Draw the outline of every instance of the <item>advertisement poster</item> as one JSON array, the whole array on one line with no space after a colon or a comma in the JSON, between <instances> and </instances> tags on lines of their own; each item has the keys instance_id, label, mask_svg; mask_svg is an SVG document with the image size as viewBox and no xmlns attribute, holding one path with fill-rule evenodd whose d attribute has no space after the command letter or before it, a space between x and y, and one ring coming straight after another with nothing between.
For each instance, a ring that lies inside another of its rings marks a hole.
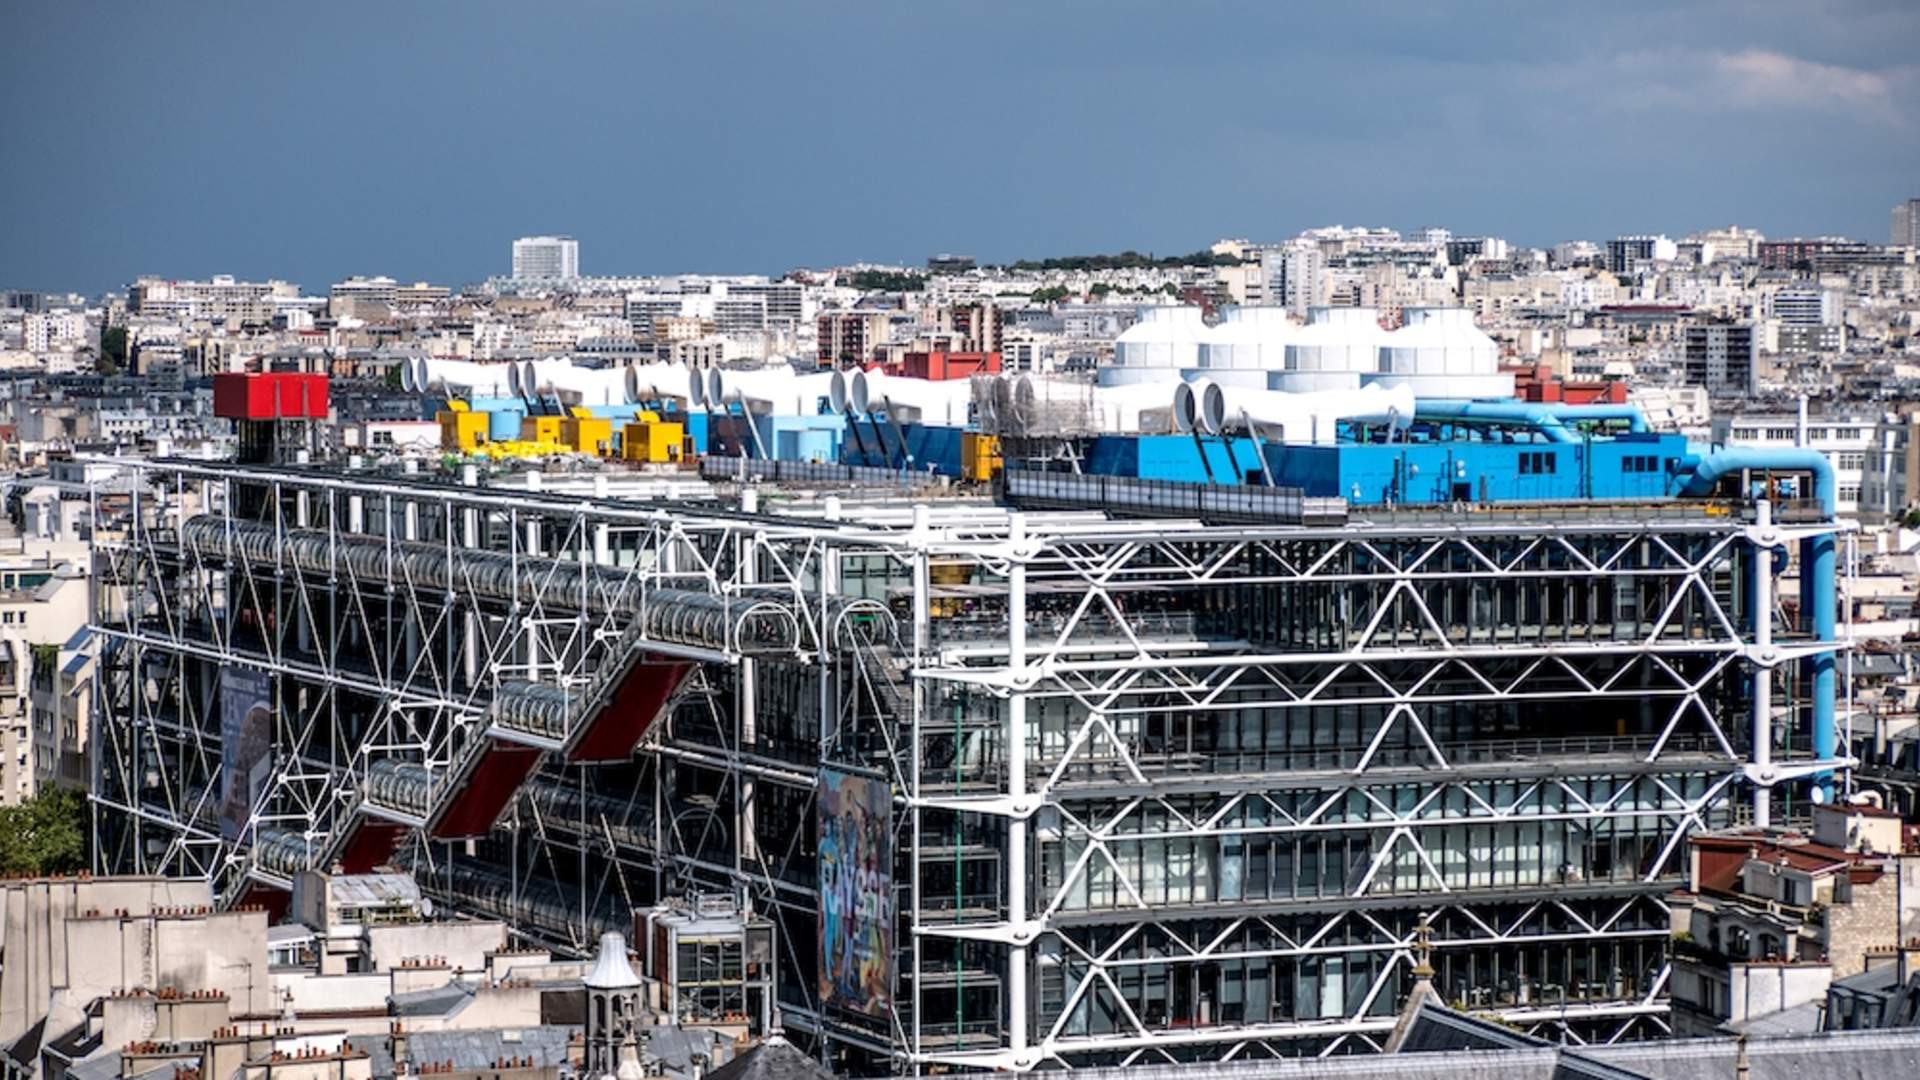
<instances>
[{"instance_id":1,"label":"advertisement poster","mask_svg":"<svg viewBox=\"0 0 1920 1080\"><path fill-rule=\"evenodd\" d=\"M890 787L882 780L831 770L821 771L817 801L821 955L819 987L822 1004L877 1017L887 1015L892 999L895 924Z\"/></svg>"},{"instance_id":2,"label":"advertisement poster","mask_svg":"<svg viewBox=\"0 0 1920 1080\"><path fill-rule=\"evenodd\" d=\"M219 696L221 713L222 757L220 822L223 838L238 839L266 784L271 767L272 715L270 676L263 672L229 668L221 671Z\"/></svg>"}]
</instances>

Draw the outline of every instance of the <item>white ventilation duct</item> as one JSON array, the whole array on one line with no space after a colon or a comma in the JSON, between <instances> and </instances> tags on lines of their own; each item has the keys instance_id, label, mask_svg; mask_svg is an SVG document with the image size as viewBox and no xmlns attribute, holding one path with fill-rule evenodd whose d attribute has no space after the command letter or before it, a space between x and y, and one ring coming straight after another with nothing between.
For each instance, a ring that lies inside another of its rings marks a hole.
<instances>
[{"instance_id":1,"label":"white ventilation duct","mask_svg":"<svg viewBox=\"0 0 1920 1080\"><path fill-rule=\"evenodd\" d=\"M1162 372L1156 381L1105 385L1091 384L1083 380L1024 374L1006 377L977 377L973 394L981 430L998 431L1003 421L1006 429L1069 429L1097 433L1164 433L1170 424L1167 415L1177 374Z\"/></svg>"},{"instance_id":2,"label":"white ventilation duct","mask_svg":"<svg viewBox=\"0 0 1920 1080\"><path fill-rule=\"evenodd\" d=\"M1404 326L1382 337L1377 374L1363 380L1384 385L1410 387L1417 396L1460 399L1512 396L1513 375L1499 371L1499 346L1475 325L1470 311L1456 307L1406 308Z\"/></svg>"},{"instance_id":3,"label":"white ventilation duct","mask_svg":"<svg viewBox=\"0 0 1920 1080\"><path fill-rule=\"evenodd\" d=\"M707 373L706 400L710 406L719 407L741 404L750 411L763 411L785 416L817 416L821 397L831 397L835 373L813 373L801 375L785 364L756 370L710 369Z\"/></svg>"},{"instance_id":4,"label":"white ventilation duct","mask_svg":"<svg viewBox=\"0 0 1920 1080\"><path fill-rule=\"evenodd\" d=\"M1242 430L1254 432L1266 439L1282 443L1328 445L1335 443L1339 420L1405 426L1413 420L1416 400L1411 388L1369 386L1355 390L1334 390L1304 393L1231 389L1201 398L1200 429L1209 433Z\"/></svg>"},{"instance_id":5,"label":"white ventilation duct","mask_svg":"<svg viewBox=\"0 0 1920 1080\"><path fill-rule=\"evenodd\" d=\"M686 372L685 387L685 394L690 406L704 410L710 407L707 390L708 382L706 370L696 366L689 366Z\"/></svg>"},{"instance_id":6,"label":"white ventilation duct","mask_svg":"<svg viewBox=\"0 0 1920 1080\"><path fill-rule=\"evenodd\" d=\"M1380 355L1380 372L1407 375L1484 375L1498 372L1499 346L1475 325L1470 312L1463 308L1409 308L1404 311L1405 324L1400 328L1387 334Z\"/></svg>"},{"instance_id":7,"label":"white ventilation duct","mask_svg":"<svg viewBox=\"0 0 1920 1080\"><path fill-rule=\"evenodd\" d=\"M554 373L571 367L570 362L562 358L553 357L539 360L514 361L510 363L510 388L515 395L527 399L532 399L551 392L544 387Z\"/></svg>"},{"instance_id":8,"label":"white ventilation duct","mask_svg":"<svg viewBox=\"0 0 1920 1080\"><path fill-rule=\"evenodd\" d=\"M1011 403L1018 408L1044 407L1058 405L1072 407L1088 405L1092 400L1092 395L1102 388L1082 380L1030 374L1021 374L1002 378L1006 380Z\"/></svg>"},{"instance_id":9,"label":"white ventilation duct","mask_svg":"<svg viewBox=\"0 0 1920 1080\"><path fill-rule=\"evenodd\" d=\"M854 411L862 415L887 408L908 410L912 415L902 418L929 424L959 427L968 423L972 394L971 380L929 380L862 371L854 373L851 382L850 396Z\"/></svg>"},{"instance_id":10,"label":"white ventilation duct","mask_svg":"<svg viewBox=\"0 0 1920 1080\"><path fill-rule=\"evenodd\" d=\"M1001 434L1000 417L1004 411L1005 392L999 388L1003 378L995 375L974 375L969 380L972 385L972 397L975 409L975 420L980 431L991 434Z\"/></svg>"},{"instance_id":11,"label":"white ventilation duct","mask_svg":"<svg viewBox=\"0 0 1920 1080\"><path fill-rule=\"evenodd\" d=\"M1220 388L1209 380L1202 378L1184 381L1173 387L1171 418L1175 431L1179 433L1191 433L1197 430L1204 434L1216 433L1218 429L1205 427L1210 416L1216 418L1224 414L1224 404Z\"/></svg>"},{"instance_id":12,"label":"white ventilation duct","mask_svg":"<svg viewBox=\"0 0 1920 1080\"><path fill-rule=\"evenodd\" d=\"M1298 331L1287 309L1278 307L1245 306L1226 309L1221 321L1199 345L1197 366L1210 371L1282 371L1287 367L1288 347Z\"/></svg>"},{"instance_id":13,"label":"white ventilation duct","mask_svg":"<svg viewBox=\"0 0 1920 1080\"><path fill-rule=\"evenodd\" d=\"M1112 433L1164 433L1170 429L1171 400L1176 386L1187 385L1177 378L1119 386L1101 386L1092 388L1092 403L1102 430Z\"/></svg>"},{"instance_id":14,"label":"white ventilation duct","mask_svg":"<svg viewBox=\"0 0 1920 1080\"><path fill-rule=\"evenodd\" d=\"M685 398L688 393L690 368L684 364L672 363L633 364L625 371L626 395L628 403L639 403L666 398Z\"/></svg>"},{"instance_id":15,"label":"white ventilation duct","mask_svg":"<svg viewBox=\"0 0 1920 1080\"><path fill-rule=\"evenodd\" d=\"M626 403L626 373L620 369L592 369L576 367L564 361L557 363L527 361L522 365L519 379L523 397L555 395L566 405L600 406Z\"/></svg>"},{"instance_id":16,"label":"white ventilation duct","mask_svg":"<svg viewBox=\"0 0 1920 1080\"><path fill-rule=\"evenodd\" d=\"M1299 329L1286 349L1286 371L1269 380L1270 388L1292 392L1353 389L1379 370L1381 349L1389 334L1379 326L1379 312L1372 307L1311 307L1307 325Z\"/></svg>"},{"instance_id":17,"label":"white ventilation duct","mask_svg":"<svg viewBox=\"0 0 1920 1080\"><path fill-rule=\"evenodd\" d=\"M1211 332L1204 322L1199 307L1160 306L1140 309L1139 320L1116 337L1114 370L1109 377L1114 382L1148 381L1168 374L1168 369L1189 369L1199 367L1201 346Z\"/></svg>"},{"instance_id":18,"label":"white ventilation duct","mask_svg":"<svg viewBox=\"0 0 1920 1080\"><path fill-rule=\"evenodd\" d=\"M829 408L835 414L844 415L852 411L851 388L851 375L856 373L836 370L829 374L828 390Z\"/></svg>"},{"instance_id":19,"label":"white ventilation duct","mask_svg":"<svg viewBox=\"0 0 1920 1080\"><path fill-rule=\"evenodd\" d=\"M481 397L503 397L512 395L510 364L493 365L446 359L412 358L402 369L402 389L416 393L443 392Z\"/></svg>"}]
</instances>

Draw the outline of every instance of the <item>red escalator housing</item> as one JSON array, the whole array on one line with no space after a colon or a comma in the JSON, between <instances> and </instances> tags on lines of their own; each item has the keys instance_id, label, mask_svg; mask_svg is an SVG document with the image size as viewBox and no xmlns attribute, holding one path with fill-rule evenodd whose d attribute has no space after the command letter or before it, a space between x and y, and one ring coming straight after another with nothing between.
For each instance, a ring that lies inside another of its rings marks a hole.
<instances>
[{"instance_id":1,"label":"red escalator housing","mask_svg":"<svg viewBox=\"0 0 1920 1080\"><path fill-rule=\"evenodd\" d=\"M360 817L351 827L353 831L342 848L339 861L344 872L350 874L367 873L390 861L406 831L405 827L397 824Z\"/></svg>"},{"instance_id":2,"label":"red escalator housing","mask_svg":"<svg viewBox=\"0 0 1920 1080\"><path fill-rule=\"evenodd\" d=\"M250 880L243 885L230 906L234 909L256 907L264 909L267 913L269 926L282 921L290 908L291 896L287 890Z\"/></svg>"},{"instance_id":3,"label":"red escalator housing","mask_svg":"<svg viewBox=\"0 0 1920 1080\"><path fill-rule=\"evenodd\" d=\"M537 764L542 751L534 748L496 740L485 748L480 759L466 775L458 790L447 795L450 805L431 825L430 834L434 839L461 839L486 835Z\"/></svg>"},{"instance_id":4,"label":"red escalator housing","mask_svg":"<svg viewBox=\"0 0 1920 1080\"><path fill-rule=\"evenodd\" d=\"M605 762L626 760L646 735L661 712L692 672L694 662L643 655L634 661L604 707L594 715L583 719L581 729L567 757L570 762Z\"/></svg>"}]
</instances>

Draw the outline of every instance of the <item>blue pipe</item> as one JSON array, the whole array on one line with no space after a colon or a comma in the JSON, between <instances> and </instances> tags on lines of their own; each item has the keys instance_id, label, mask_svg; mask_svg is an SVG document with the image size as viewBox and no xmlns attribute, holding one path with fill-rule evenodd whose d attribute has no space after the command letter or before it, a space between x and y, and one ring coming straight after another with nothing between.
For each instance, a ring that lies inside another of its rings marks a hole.
<instances>
[{"instance_id":1,"label":"blue pipe","mask_svg":"<svg viewBox=\"0 0 1920 1080\"><path fill-rule=\"evenodd\" d=\"M1832 465L1821 452L1805 449L1762 449L1731 447L1716 450L1702 457L1690 456L1679 462L1682 469L1691 471L1681 490L1689 496L1708 495L1721 477L1739 470L1804 471L1810 474L1814 496L1828 520L1837 516L1837 481ZM1829 531L1801 540L1800 608L1816 641L1832 641L1837 634L1836 536ZM1836 660L1831 650L1810 655L1802 664L1803 676L1811 689L1812 747L1818 760L1829 760L1837 755L1836 692ZM1832 773L1823 771L1814 777L1814 796L1818 802L1832 800Z\"/></svg>"},{"instance_id":2,"label":"blue pipe","mask_svg":"<svg viewBox=\"0 0 1920 1080\"><path fill-rule=\"evenodd\" d=\"M1626 421L1630 434L1650 434L1652 429L1637 406L1619 404L1600 404L1568 405L1564 404L1557 407L1556 414L1562 421Z\"/></svg>"},{"instance_id":3,"label":"blue pipe","mask_svg":"<svg viewBox=\"0 0 1920 1080\"><path fill-rule=\"evenodd\" d=\"M521 423L526 413L523 406L516 408L501 408L489 411L489 440L494 441L513 441L520 437Z\"/></svg>"},{"instance_id":4,"label":"blue pipe","mask_svg":"<svg viewBox=\"0 0 1920 1080\"><path fill-rule=\"evenodd\" d=\"M1539 432L1551 443L1573 443L1579 441L1564 425L1559 417L1546 406L1519 401L1483 401L1432 399L1418 399L1415 404L1415 421L1462 421L1523 426Z\"/></svg>"},{"instance_id":5,"label":"blue pipe","mask_svg":"<svg viewBox=\"0 0 1920 1080\"><path fill-rule=\"evenodd\" d=\"M1575 405L1533 403L1516 400L1489 401L1442 399L1420 399L1416 403L1414 420L1462 421L1521 426L1540 432L1551 443L1575 443L1581 439L1566 425L1586 421L1626 421L1630 433L1648 434L1651 429L1640 410L1635 406L1603 404Z\"/></svg>"},{"instance_id":6,"label":"blue pipe","mask_svg":"<svg viewBox=\"0 0 1920 1080\"><path fill-rule=\"evenodd\" d=\"M1684 494L1697 497L1710 494L1716 483L1725 475L1743 470L1774 471L1803 471L1812 475L1813 497L1820 501L1824 515L1829 518L1837 516L1837 482L1831 463L1821 452L1804 449L1769 449L1727 447L1717 449L1703 456L1691 455L1678 462L1681 473L1691 473L1681 489Z\"/></svg>"},{"instance_id":7,"label":"blue pipe","mask_svg":"<svg viewBox=\"0 0 1920 1080\"><path fill-rule=\"evenodd\" d=\"M637 404L621 404L619 405L596 405L588 407L589 414L597 418L625 421L635 420L640 412L647 411L643 405Z\"/></svg>"},{"instance_id":8,"label":"blue pipe","mask_svg":"<svg viewBox=\"0 0 1920 1080\"><path fill-rule=\"evenodd\" d=\"M1836 539L1834 533L1824 533L1801 540L1801 610L1810 614L1811 628L1818 641L1831 641L1837 633ZM1835 715L1836 679L1836 657L1832 651L1815 653L1803 662L1803 675L1811 685L1813 698L1813 748L1819 760L1828 760L1837 755L1837 728ZM1814 777L1816 801L1829 802L1832 797L1832 772L1823 770Z\"/></svg>"}]
</instances>

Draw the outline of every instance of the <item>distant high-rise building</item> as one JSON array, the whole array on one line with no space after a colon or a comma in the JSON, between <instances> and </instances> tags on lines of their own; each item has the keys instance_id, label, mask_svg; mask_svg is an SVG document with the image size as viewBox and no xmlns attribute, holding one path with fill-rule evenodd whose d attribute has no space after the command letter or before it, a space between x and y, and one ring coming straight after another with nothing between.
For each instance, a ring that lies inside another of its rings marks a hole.
<instances>
[{"instance_id":1,"label":"distant high-rise building","mask_svg":"<svg viewBox=\"0 0 1920 1080\"><path fill-rule=\"evenodd\" d=\"M1842 323L1842 303L1839 293L1808 285L1796 285L1772 293L1764 307L1779 324L1775 330L1775 350L1784 353L1832 352L1845 347L1845 329Z\"/></svg>"},{"instance_id":2,"label":"distant high-rise building","mask_svg":"<svg viewBox=\"0 0 1920 1080\"><path fill-rule=\"evenodd\" d=\"M1893 207L1890 245L1920 248L1920 198L1911 198Z\"/></svg>"},{"instance_id":3,"label":"distant high-rise building","mask_svg":"<svg viewBox=\"0 0 1920 1080\"><path fill-rule=\"evenodd\" d=\"M1452 266L1464 266L1476 258L1492 261L1506 260L1509 253L1509 245L1504 239L1482 236L1478 237L1457 237L1448 239L1444 243L1447 263Z\"/></svg>"},{"instance_id":4,"label":"distant high-rise building","mask_svg":"<svg viewBox=\"0 0 1920 1080\"><path fill-rule=\"evenodd\" d=\"M1643 262L1671 262L1678 257L1677 245L1665 236L1638 235L1615 238L1607 243L1607 269L1613 273L1632 273Z\"/></svg>"},{"instance_id":5,"label":"distant high-rise building","mask_svg":"<svg viewBox=\"0 0 1920 1080\"><path fill-rule=\"evenodd\" d=\"M383 318L390 310L412 308L444 301L451 295L446 286L434 286L424 282L404 286L388 276L370 277L355 276L331 286L329 296L329 313L337 317L344 315Z\"/></svg>"},{"instance_id":6,"label":"distant high-rise building","mask_svg":"<svg viewBox=\"0 0 1920 1080\"><path fill-rule=\"evenodd\" d=\"M1760 244L1765 240L1764 236L1756 230L1730 225L1724 228L1711 229L1691 234L1686 238L1685 244L1697 246L1698 261L1704 264L1724 260L1751 260L1758 257Z\"/></svg>"},{"instance_id":7,"label":"distant high-rise building","mask_svg":"<svg viewBox=\"0 0 1920 1080\"><path fill-rule=\"evenodd\" d=\"M863 363L870 359L877 348L890 339L890 315L881 311L841 311L822 313L817 320L817 359L821 366L831 366L840 362Z\"/></svg>"},{"instance_id":8,"label":"distant high-rise building","mask_svg":"<svg viewBox=\"0 0 1920 1080\"><path fill-rule=\"evenodd\" d=\"M578 242L569 236L536 236L516 239L513 243L512 265L514 278L524 280L570 280L579 277L578 256Z\"/></svg>"},{"instance_id":9,"label":"distant high-rise building","mask_svg":"<svg viewBox=\"0 0 1920 1080\"><path fill-rule=\"evenodd\" d=\"M1840 320L1841 310L1840 297L1835 292L1810 285L1797 285L1781 289L1772 294L1767 305L1773 316L1785 324L1797 326L1820 326L1837 324Z\"/></svg>"},{"instance_id":10,"label":"distant high-rise building","mask_svg":"<svg viewBox=\"0 0 1920 1080\"><path fill-rule=\"evenodd\" d=\"M262 323L272 321L279 303L299 301L298 286L281 281L253 282L238 281L230 275L217 275L206 281L174 280L142 277L129 287L129 306L134 313L186 319L227 320Z\"/></svg>"},{"instance_id":11,"label":"distant high-rise building","mask_svg":"<svg viewBox=\"0 0 1920 1080\"><path fill-rule=\"evenodd\" d=\"M1603 254L1599 246L1587 241L1571 241L1554 245L1549 252L1549 260L1552 266L1562 268L1586 265L1590 266L1599 263Z\"/></svg>"},{"instance_id":12,"label":"distant high-rise building","mask_svg":"<svg viewBox=\"0 0 1920 1080\"><path fill-rule=\"evenodd\" d=\"M1322 304L1328 258L1319 247L1296 243L1282 248L1263 250L1261 257L1266 279L1265 297L1268 304L1286 307L1298 316L1304 316L1310 307Z\"/></svg>"},{"instance_id":13,"label":"distant high-rise building","mask_svg":"<svg viewBox=\"0 0 1920 1080\"><path fill-rule=\"evenodd\" d=\"M973 256L942 253L931 257L927 261L928 270L935 273L962 273L973 270L977 264Z\"/></svg>"},{"instance_id":14,"label":"distant high-rise building","mask_svg":"<svg viewBox=\"0 0 1920 1080\"><path fill-rule=\"evenodd\" d=\"M1754 390L1756 339L1753 324L1711 321L1697 323L1687 328L1684 346L1684 369L1688 383L1704 387L1714 395L1746 395Z\"/></svg>"},{"instance_id":15,"label":"distant high-rise building","mask_svg":"<svg viewBox=\"0 0 1920 1080\"><path fill-rule=\"evenodd\" d=\"M1815 238L1787 238L1762 242L1757 246L1761 269L1811 271L1820 269L1822 263L1843 262L1865 259L1871 261L1885 254L1878 246L1841 237L1819 237Z\"/></svg>"}]
</instances>

